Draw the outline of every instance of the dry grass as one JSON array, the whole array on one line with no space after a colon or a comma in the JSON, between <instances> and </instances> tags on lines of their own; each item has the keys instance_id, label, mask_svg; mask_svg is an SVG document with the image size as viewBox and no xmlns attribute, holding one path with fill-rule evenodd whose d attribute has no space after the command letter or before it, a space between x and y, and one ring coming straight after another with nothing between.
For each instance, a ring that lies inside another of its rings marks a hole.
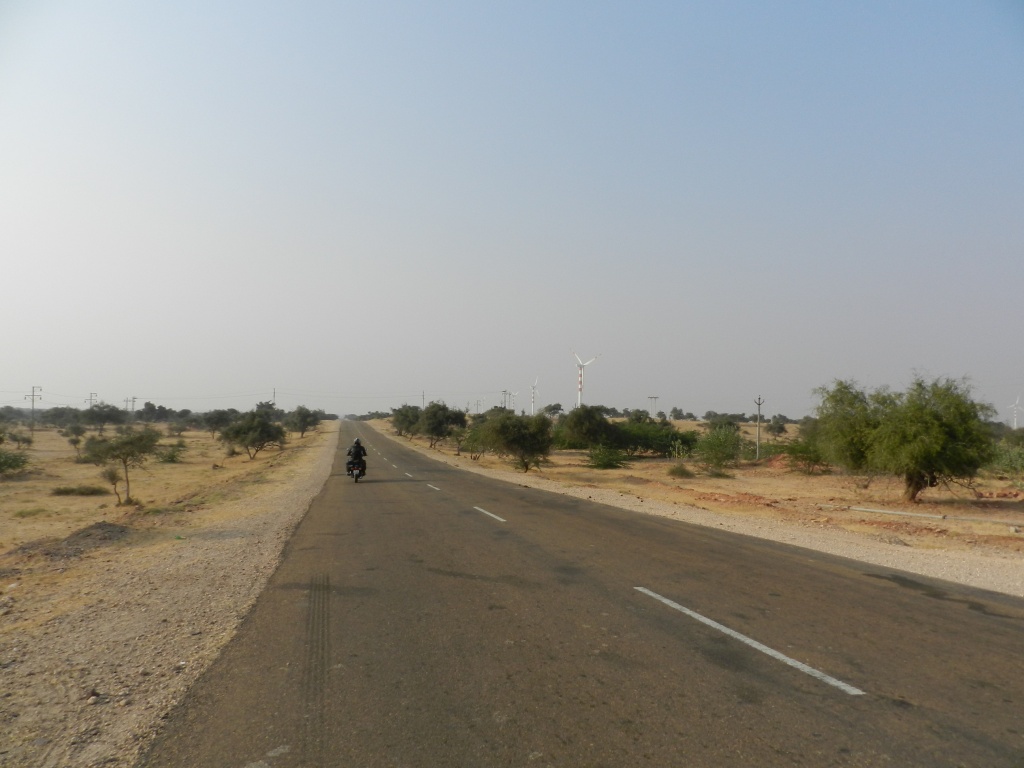
<instances>
[{"instance_id":1,"label":"dry grass","mask_svg":"<svg viewBox=\"0 0 1024 768\"><path fill-rule=\"evenodd\" d=\"M269 449L251 460L244 454L229 457L223 445L206 432L185 432L181 438L187 446L178 463L161 463L154 457L142 468L131 471L131 491L138 505L119 506L113 492L96 495L54 495L55 489L97 486L111 492L111 486L100 477L100 466L77 462L74 448L54 429L36 429L33 446L27 451L31 461L25 473L0 481L0 550L8 560L16 550L37 547L44 541L65 539L75 532L102 523L128 524L133 530L172 527L218 515L218 505L245 497L256 489L285 479L306 449L337 429L336 422L323 425L321 434L308 432L304 439L292 434L284 450ZM173 446L179 438L166 437L160 445Z\"/></svg>"}]
</instances>

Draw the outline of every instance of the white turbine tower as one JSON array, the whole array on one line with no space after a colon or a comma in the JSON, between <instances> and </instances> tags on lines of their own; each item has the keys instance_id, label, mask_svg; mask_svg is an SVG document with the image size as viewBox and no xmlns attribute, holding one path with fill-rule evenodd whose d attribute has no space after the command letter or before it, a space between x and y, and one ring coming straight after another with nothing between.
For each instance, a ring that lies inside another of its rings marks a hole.
<instances>
[{"instance_id":1,"label":"white turbine tower","mask_svg":"<svg viewBox=\"0 0 1024 768\"><path fill-rule=\"evenodd\" d=\"M535 414L535 403L536 397L537 385L539 381L539 376L535 381L534 385L531 385L531 416Z\"/></svg>"},{"instance_id":2,"label":"white turbine tower","mask_svg":"<svg viewBox=\"0 0 1024 768\"><path fill-rule=\"evenodd\" d=\"M573 353L577 361L578 373L578 390L577 407L582 406L582 398L584 379L584 368L595 361L600 355L596 356L585 362L574 352Z\"/></svg>"},{"instance_id":3,"label":"white turbine tower","mask_svg":"<svg viewBox=\"0 0 1024 768\"><path fill-rule=\"evenodd\" d=\"M1010 406L1013 412L1013 427L1015 431L1018 427L1018 412L1023 409L1020 403L1020 396L1019 394L1015 402L1015 403Z\"/></svg>"}]
</instances>

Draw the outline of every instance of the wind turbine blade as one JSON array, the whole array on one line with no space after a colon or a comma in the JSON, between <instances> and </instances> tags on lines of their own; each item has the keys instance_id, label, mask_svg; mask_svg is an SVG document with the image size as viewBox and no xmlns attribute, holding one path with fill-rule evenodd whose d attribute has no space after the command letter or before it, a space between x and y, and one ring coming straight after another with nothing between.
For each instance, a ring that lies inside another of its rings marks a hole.
<instances>
[{"instance_id":1,"label":"wind turbine blade","mask_svg":"<svg viewBox=\"0 0 1024 768\"><path fill-rule=\"evenodd\" d=\"M574 357L575 357L580 365L585 365L582 361L580 357L574 351L573 353Z\"/></svg>"}]
</instances>

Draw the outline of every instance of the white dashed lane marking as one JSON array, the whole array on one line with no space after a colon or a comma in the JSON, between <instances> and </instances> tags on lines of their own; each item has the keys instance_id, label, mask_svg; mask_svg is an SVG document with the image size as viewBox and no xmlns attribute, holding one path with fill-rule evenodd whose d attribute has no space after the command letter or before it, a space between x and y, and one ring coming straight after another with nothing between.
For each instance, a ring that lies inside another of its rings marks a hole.
<instances>
[{"instance_id":1,"label":"white dashed lane marking","mask_svg":"<svg viewBox=\"0 0 1024 768\"><path fill-rule=\"evenodd\" d=\"M474 509L497 520L501 522L507 522L506 520L480 507L474 507Z\"/></svg>"},{"instance_id":2,"label":"white dashed lane marking","mask_svg":"<svg viewBox=\"0 0 1024 768\"><path fill-rule=\"evenodd\" d=\"M865 692L798 661L712 620L652 591L642 587L635 587L636 590L653 598L672 608L749 646L773 658L801 671L850 695L864 695Z\"/></svg>"}]
</instances>

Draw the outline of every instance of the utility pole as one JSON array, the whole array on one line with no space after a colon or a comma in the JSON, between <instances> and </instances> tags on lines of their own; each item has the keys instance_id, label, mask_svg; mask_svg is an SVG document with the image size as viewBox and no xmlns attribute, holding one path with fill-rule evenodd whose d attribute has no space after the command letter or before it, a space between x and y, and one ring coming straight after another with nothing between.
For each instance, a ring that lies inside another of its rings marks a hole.
<instances>
[{"instance_id":1,"label":"utility pole","mask_svg":"<svg viewBox=\"0 0 1024 768\"><path fill-rule=\"evenodd\" d=\"M97 397L97 393L91 392L88 398L83 402L87 402L89 404L89 408L92 408L95 404L96 399Z\"/></svg>"},{"instance_id":2,"label":"utility pole","mask_svg":"<svg viewBox=\"0 0 1024 768\"><path fill-rule=\"evenodd\" d=\"M36 399L41 399L41 394L37 394L37 390L41 393L43 388L33 385L31 394L25 396L25 399L31 400L31 410L30 433L34 436L35 414L35 403Z\"/></svg>"},{"instance_id":3,"label":"utility pole","mask_svg":"<svg viewBox=\"0 0 1024 768\"><path fill-rule=\"evenodd\" d=\"M764 402L763 397L759 396L755 401L758 408L757 415L756 440L756 449L755 458L759 461L760 453L760 435L761 413L761 407Z\"/></svg>"}]
</instances>

